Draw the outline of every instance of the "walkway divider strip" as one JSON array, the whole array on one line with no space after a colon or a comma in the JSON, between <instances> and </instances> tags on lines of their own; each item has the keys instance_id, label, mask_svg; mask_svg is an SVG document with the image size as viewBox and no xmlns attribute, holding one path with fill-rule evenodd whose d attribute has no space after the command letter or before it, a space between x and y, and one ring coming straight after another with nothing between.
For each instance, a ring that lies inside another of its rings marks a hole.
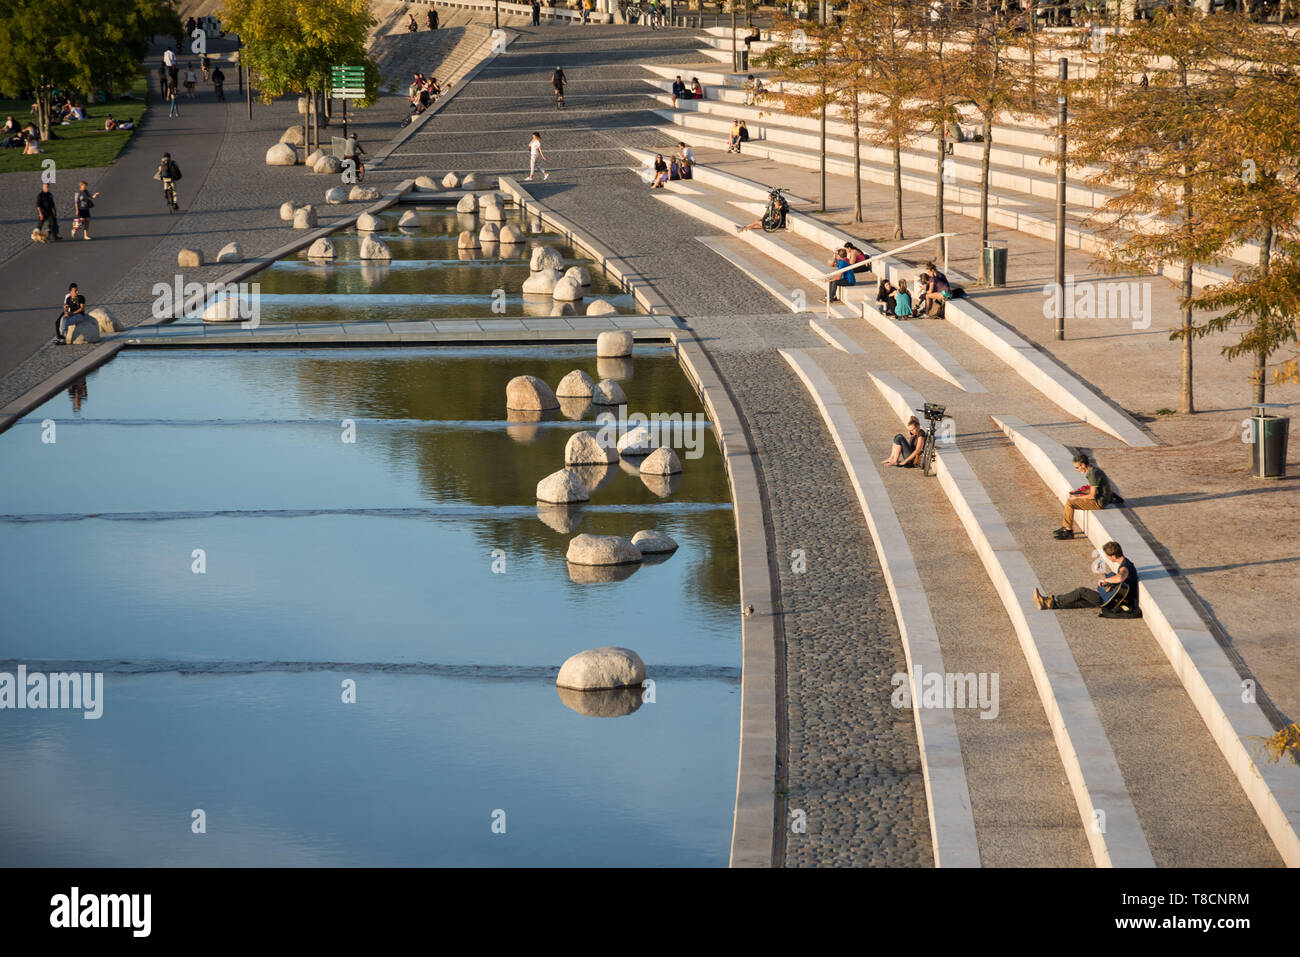
<instances>
[{"instance_id":1,"label":"walkway divider strip","mask_svg":"<svg viewBox=\"0 0 1300 957\"><path fill-rule=\"evenodd\" d=\"M871 303L863 302L862 307L862 319L887 338L925 370L969 393L988 393L986 389L947 352L912 321L902 321L882 315Z\"/></svg>"},{"instance_id":2,"label":"walkway divider strip","mask_svg":"<svg viewBox=\"0 0 1300 957\"><path fill-rule=\"evenodd\" d=\"M915 680L918 668L927 673L946 674L936 627L911 550L885 488L853 419L824 372L803 350L780 350L780 354L803 382L836 445L870 531L891 598L907 663L913 710L927 798L934 858L936 867L980 867L979 849L961 750L952 708L922 708L923 695Z\"/></svg>"},{"instance_id":3,"label":"walkway divider strip","mask_svg":"<svg viewBox=\"0 0 1300 957\"><path fill-rule=\"evenodd\" d=\"M1247 686L1208 627L1122 509L1076 512L1075 520L1096 547L1115 540L1139 569L1142 615L1288 867L1300 867L1300 770L1285 763L1256 762L1247 741L1269 737L1275 730L1253 697L1245 693ZM1071 451L1013 415L1000 415L991 417L1062 504L1074 485Z\"/></svg>"},{"instance_id":4,"label":"walkway divider strip","mask_svg":"<svg viewBox=\"0 0 1300 957\"><path fill-rule=\"evenodd\" d=\"M1122 775L1077 664L1055 616L1037 611L1030 596L1038 580L993 502L955 444L941 449L936 457L936 476L983 564L1015 630L1040 697L1097 866L1150 867L1156 866ZM922 406L923 397L889 374L869 373L876 387L902 422Z\"/></svg>"}]
</instances>

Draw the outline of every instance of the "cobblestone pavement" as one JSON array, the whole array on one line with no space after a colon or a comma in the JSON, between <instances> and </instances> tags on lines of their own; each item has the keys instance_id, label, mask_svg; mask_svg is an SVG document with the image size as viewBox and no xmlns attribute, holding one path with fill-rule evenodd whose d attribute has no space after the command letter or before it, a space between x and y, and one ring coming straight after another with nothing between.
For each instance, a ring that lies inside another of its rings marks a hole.
<instances>
[{"instance_id":1,"label":"cobblestone pavement","mask_svg":"<svg viewBox=\"0 0 1300 957\"><path fill-rule=\"evenodd\" d=\"M630 168L624 145L669 152L675 141L650 128L657 120L637 62L690 62L696 43L686 32L625 29L569 37L545 28L526 31L385 164L384 174L394 179L453 170L527 175L527 142L532 131L541 131L551 179L526 184L532 194L634 264L705 341L748 423L759 454L771 508L771 546L780 560L779 583L785 637L786 707L781 777L786 808L806 812L807 833L786 833L782 865L928 866L933 860L919 755L911 711L895 709L876 691L906 667L896 623L868 531L829 436L802 387L775 349L821 345L804 320L782 312L772 297L693 238L713 231L660 203ZM549 77L558 64L568 76L567 111L556 111ZM801 548L808 570L795 572L789 555Z\"/></svg>"}]
</instances>

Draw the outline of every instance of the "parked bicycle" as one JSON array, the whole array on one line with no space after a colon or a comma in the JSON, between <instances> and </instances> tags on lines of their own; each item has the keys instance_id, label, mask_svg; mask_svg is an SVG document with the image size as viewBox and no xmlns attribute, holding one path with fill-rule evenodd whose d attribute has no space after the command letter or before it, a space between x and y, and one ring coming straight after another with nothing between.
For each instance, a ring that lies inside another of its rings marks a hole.
<instances>
[{"instance_id":1,"label":"parked bicycle","mask_svg":"<svg viewBox=\"0 0 1300 957\"><path fill-rule=\"evenodd\" d=\"M923 408L916 410L922 414L927 421L927 426L924 431L925 439L925 444L922 451L920 465L923 475L931 477L934 473L934 467L939 426L946 417L946 406L928 402L923 404Z\"/></svg>"},{"instance_id":2,"label":"parked bicycle","mask_svg":"<svg viewBox=\"0 0 1300 957\"><path fill-rule=\"evenodd\" d=\"M637 24L643 15L643 11L639 4L633 3L620 6L620 11L626 24Z\"/></svg>"},{"instance_id":3,"label":"parked bicycle","mask_svg":"<svg viewBox=\"0 0 1300 957\"><path fill-rule=\"evenodd\" d=\"M783 188L772 187L769 191L769 202L762 218L762 229L767 232L774 232L785 228L789 205L783 195Z\"/></svg>"}]
</instances>

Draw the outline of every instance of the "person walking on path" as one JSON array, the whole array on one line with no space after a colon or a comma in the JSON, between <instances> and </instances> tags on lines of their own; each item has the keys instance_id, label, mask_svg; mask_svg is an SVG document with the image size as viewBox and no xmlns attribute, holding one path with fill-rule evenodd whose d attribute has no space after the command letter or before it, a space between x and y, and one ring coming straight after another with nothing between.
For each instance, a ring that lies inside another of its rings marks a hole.
<instances>
[{"instance_id":1,"label":"person walking on path","mask_svg":"<svg viewBox=\"0 0 1300 957\"><path fill-rule=\"evenodd\" d=\"M552 80L556 101L556 109L562 109L565 107L565 101L564 90L567 79L562 68L557 66L553 74Z\"/></svg>"},{"instance_id":2,"label":"person walking on path","mask_svg":"<svg viewBox=\"0 0 1300 957\"><path fill-rule=\"evenodd\" d=\"M166 97L168 82L168 70L165 63L160 66L158 71L159 81L159 94L164 98Z\"/></svg>"},{"instance_id":3,"label":"person walking on path","mask_svg":"<svg viewBox=\"0 0 1300 957\"><path fill-rule=\"evenodd\" d=\"M531 0L532 22L533 26L540 26L540 19L541 5L540 0Z\"/></svg>"},{"instance_id":4,"label":"person walking on path","mask_svg":"<svg viewBox=\"0 0 1300 957\"><path fill-rule=\"evenodd\" d=\"M534 132L529 142L530 160L530 170L526 181L532 181L536 173L540 171L544 180L549 180L549 173L540 166L540 162L548 160L542 149L540 133Z\"/></svg>"},{"instance_id":5,"label":"person walking on path","mask_svg":"<svg viewBox=\"0 0 1300 957\"><path fill-rule=\"evenodd\" d=\"M187 64L187 70L184 85L188 96L192 101L195 97L195 91L197 80L197 76L194 70L193 62Z\"/></svg>"},{"instance_id":6,"label":"person walking on path","mask_svg":"<svg viewBox=\"0 0 1300 957\"><path fill-rule=\"evenodd\" d=\"M217 99L220 102L225 102L224 91L224 85L225 75L218 65L213 71L211 77Z\"/></svg>"},{"instance_id":7,"label":"person walking on path","mask_svg":"<svg viewBox=\"0 0 1300 957\"><path fill-rule=\"evenodd\" d=\"M82 229L84 240L90 240L89 227L94 198L98 197L98 192L90 193L87 181L80 181L78 191L74 194L75 216L71 235L74 240L78 231Z\"/></svg>"},{"instance_id":8,"label":"person walking on path","mask_svg":"<svg viewBox=\"0 0 1300 957\"><path fill-rule=\"evenodd\" d=\"M54 342L58 344L65 344L68 327L76 321L75 317L83 315L85 308L85 298L79 294L77 283L71 283L63 304L62 311L56 321L56 334Z\"/></svg>"},{"instance_id":9,"label":"person walking on path","mask_svg":"<svg viewBox=\"0 0 1300 957\"><path fill-rule=\"evenodd\" d=\"M57 218L55 200L48 183L44 183L36 201L39 228L47 233L56 241L61 239Z\"/></svg>"},{"instance_id":10,"label":"person walking on path","mask_svg":"<svg viewBox=\"0 0 1300 957\"><path fill-rule=\"evenodd\" d=\"M174 80L169 82L167 97L169 104L169 117L180 117L177 86Z\"/></svg>"}]
</instances>

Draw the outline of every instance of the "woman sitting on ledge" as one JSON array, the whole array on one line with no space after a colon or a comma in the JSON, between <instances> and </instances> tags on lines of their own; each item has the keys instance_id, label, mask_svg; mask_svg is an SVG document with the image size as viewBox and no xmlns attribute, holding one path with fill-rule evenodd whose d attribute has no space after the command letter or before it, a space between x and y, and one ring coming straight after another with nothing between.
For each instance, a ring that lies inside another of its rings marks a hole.
<instances>
[{"instance_id":1,"label":"woman sitting on ledge","mask_svg":"<svg viewBox=\"0 0 1300 957\"><path fill-rule=\"evenodd\" d=\"M883 465L903 467L915 467L919 462L926 440L917 419L913 416L908 419L906 432L894 435L892 451L890 457L881 461Z\"/></svg>"}]
</instances>

